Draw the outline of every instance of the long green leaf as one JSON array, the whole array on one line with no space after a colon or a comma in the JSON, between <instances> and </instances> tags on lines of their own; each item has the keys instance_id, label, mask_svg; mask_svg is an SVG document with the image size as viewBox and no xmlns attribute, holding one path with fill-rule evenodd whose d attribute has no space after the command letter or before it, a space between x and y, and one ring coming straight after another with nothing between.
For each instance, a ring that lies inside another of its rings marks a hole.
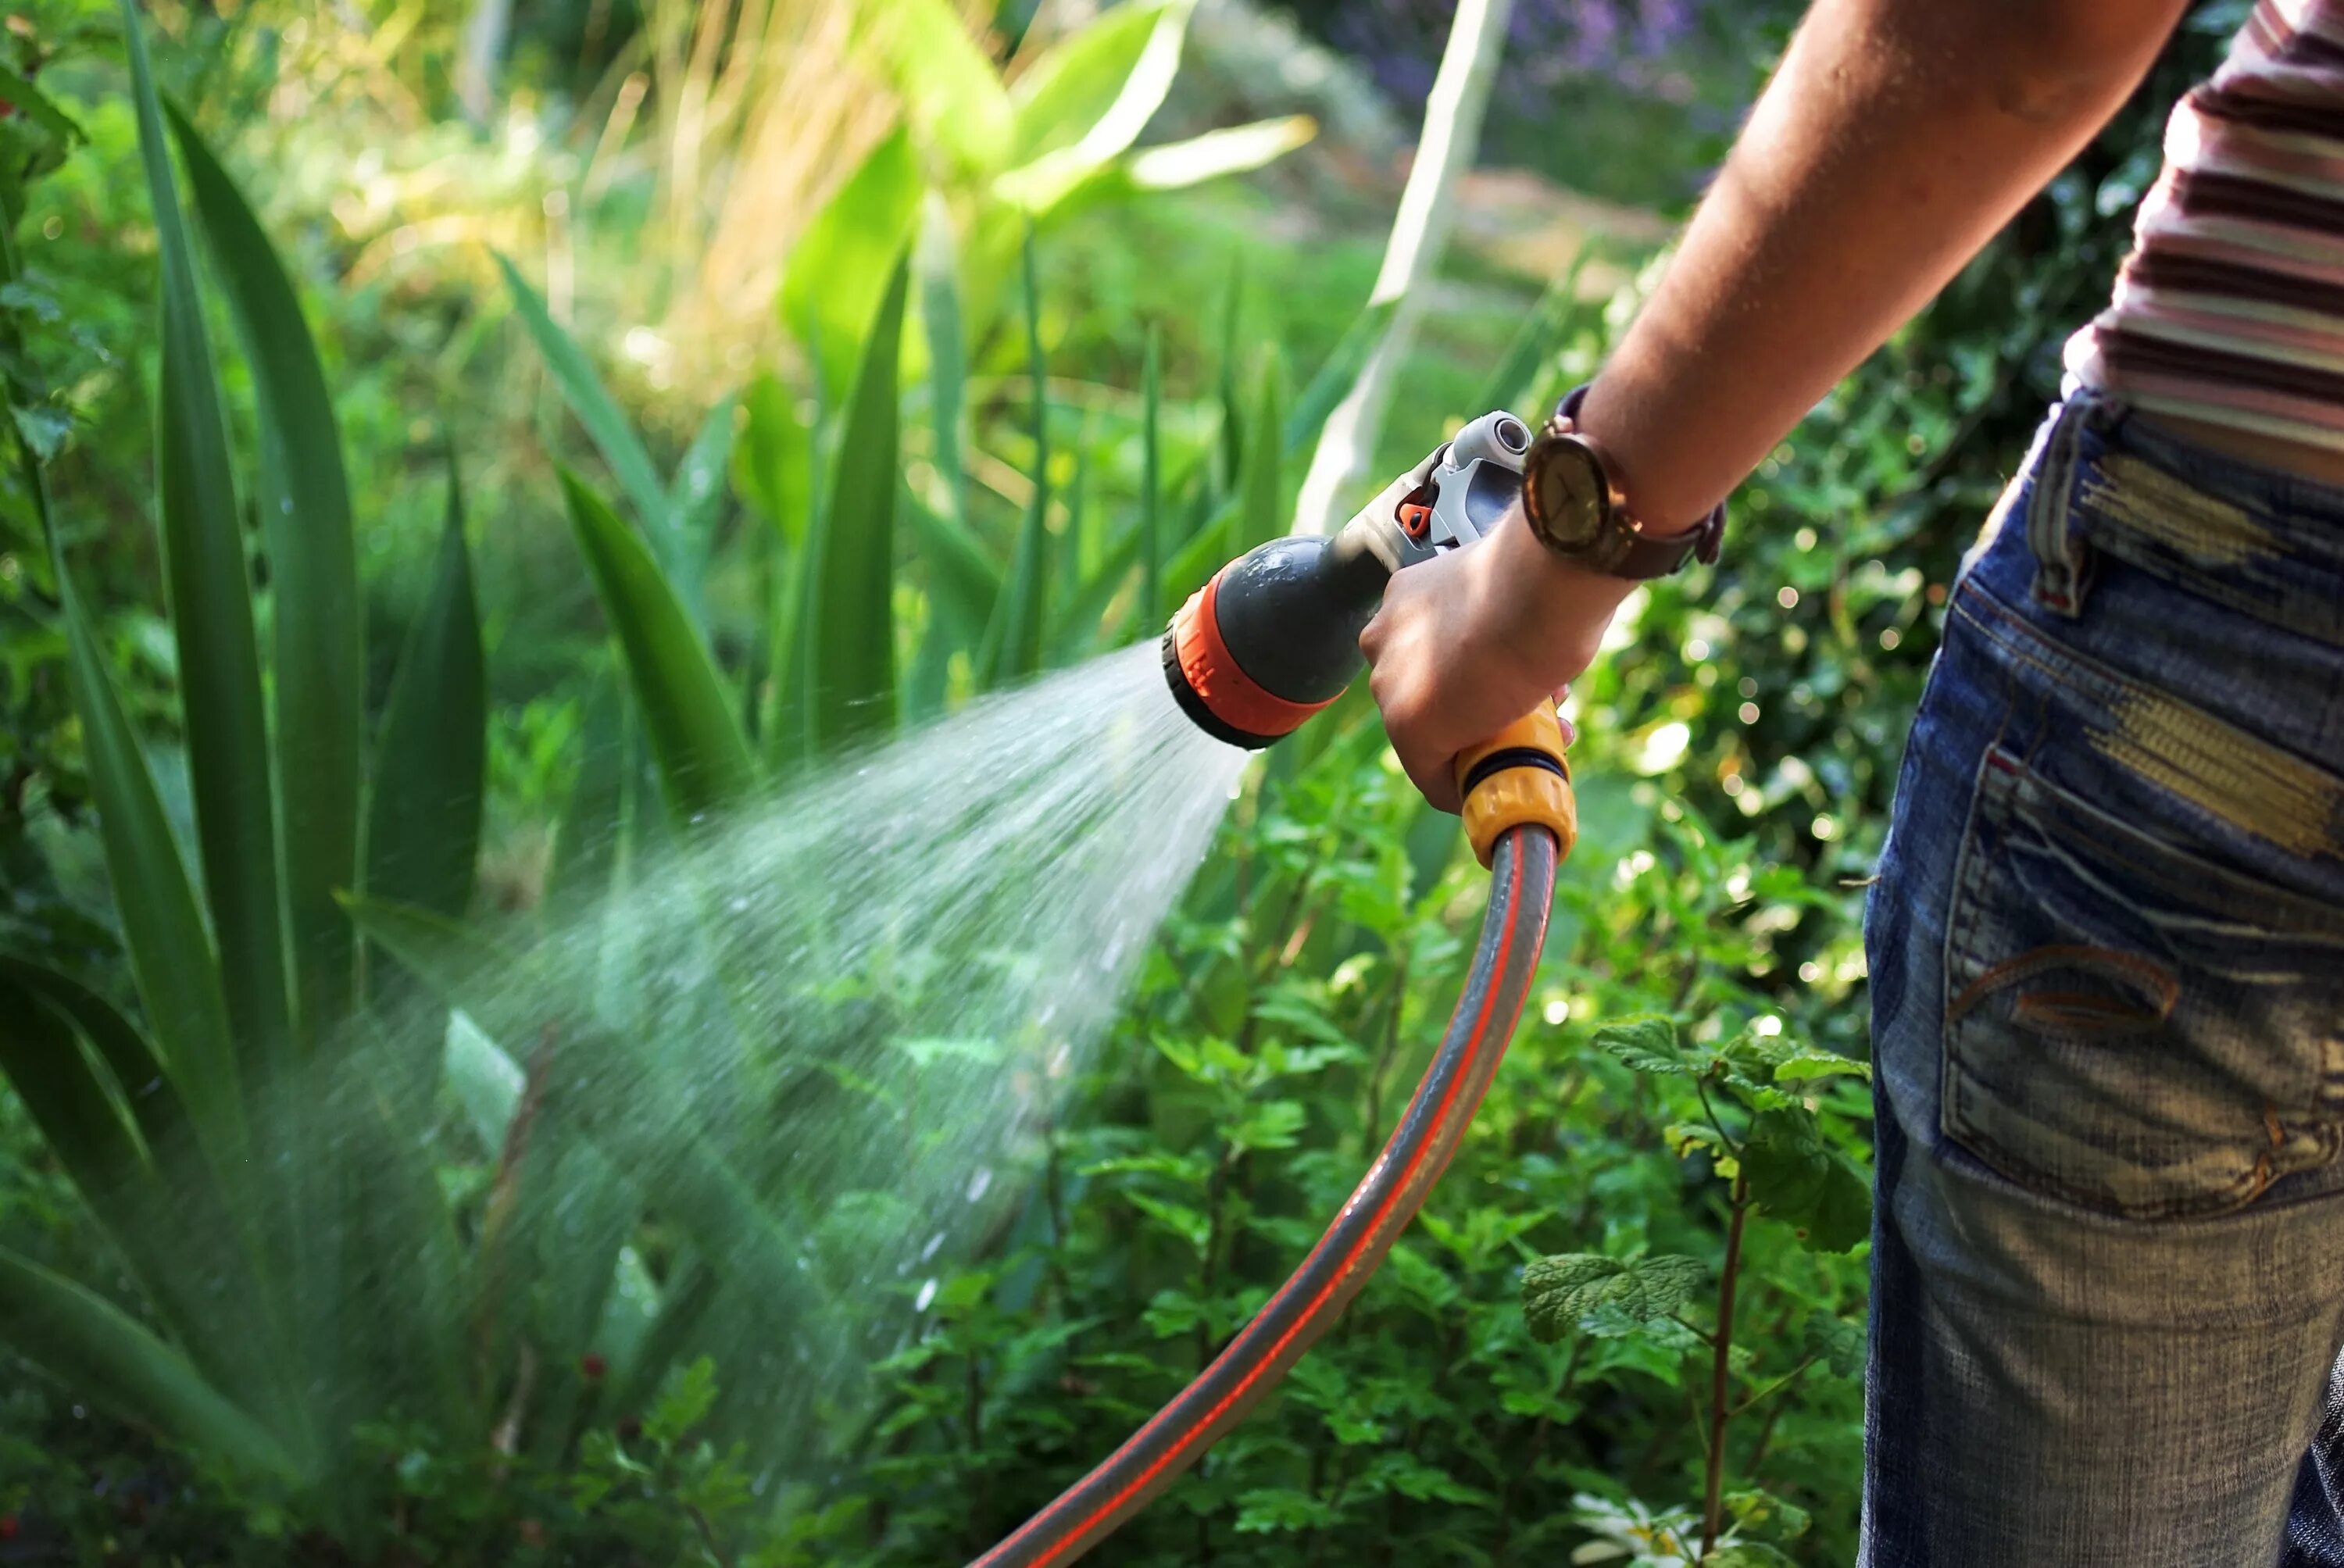
<instances>
[{"instance_id":1,"label":"long green leaf","mask_svg":"<svg viewBox=\"0 0 2344 1568\"><path fill-rule=\"evenodd\" d=\"M975 647L983 638L1002 590L1003 571L973 531L929 511L914 498L904 501L915 549L925 565L928 594L935 619L947 632L955 647Z\"/></svg>"},{"instance_id":2,"label":"long green leaf","mask_svg":"<svg viewBox=\"0 0 2344 1568\"><path fill-rule=\"evenodd\" d=\"M1046 368L1040 335L1038 281L1031 226L1026 235L1022 272L1032 393L1032 433L1035 456L1032 493L1014 547L1009 575L989 633L992 683L1005 685L1039 669L1047 596L1047 511L1050 498Z\"/></svg>"},{"instance_id":3,"label":"long green leaf","mask_svg":"<svg viewBox=\"0 0 2344 1568\"><path fill-rule=\"evenodd\" d=\"M190 1127L184 1102L147 1039L107 1000L72 977L0 955L0 986L12 985L50 1005L81 1030L110 1072L145 1141L152 1149L175 1151Z\"/></svg>"},{"instance_id":4,"label":"long green leaf","mask_svg":"<svg viewBox=\"0 0 2344 1568\"><path fill-rule=\"evenodd\" d=\"M609 885L619 834L625 750L623 714L619 693L607 675L597 680L587 696L580 742L581 754L570 793L557 824L548 888L547 906L557 913L582 908L604 896Z\"/></svg>"},{"instance_id":5,"label":"long green leaf","mask_svg":"<svg viewBox=\"0 0 2344 1568\"><path fill-rule=\"evenodd\" d=\"M817 369L821 401L833 409L844 402L861 350L890 285L891 270L904 251L919 210L922 181L908 134L901 129L878 145L808 225L786 258L778 302L783 326L810 351Z\"/></svg>"},{"instance_id":6,"label":"long green leaf","mask_svg":"<svg viewBox=\"0 0 2344 1568\"><path fill-rule=\"evenodd\" d=\"M299 1480L298 1468L278 1440L246 1411L221 1395L185 1359L105 1299L12 1251L0 1249L0 1337L27 1361L71 1388L205 1452L264 1472Z\"/></svg>"},{"instance_id":7,"label":"long green leaf","mask_svg":"<svg viewBox=\"0 0 2344 1568\"><path fill-rule=\"evenodd\" d=\"M544 301L507 257L494 253L517 312L536 344L564 400L604 460L663 564L675 567L681 559L668 511L668 497L648 450L576 340L553 319Z\"/></svg>"},{"instance_id":8,"label":"long green leaf","mask_svg":"<svg viewBox=\"0 0 2344 1568\"><path fill-rule=\"evenodd\" d=\"M898 369L908 284L908 257L900 255L866 344L840 438L825 514L812 547L813 590L807 639L810 738L817 751L894 729L895 719L894 642L893 612L894 511L899 483Z\"/></svg>"},{"instance_id":9,"label":"long green leaf","mask_svg":"<svg viewBox=\"0 0 2344 1568\"><path fill-rule=\"evenodd\" d=\"M1328 418L1351 389L1377 344L1382 340L1399 302L1395 300L1367 305L1353 320L1296 399L1287 417L1282 437L1288 457L1302 456L1312 446Z\"/></svg>"},{"instance_id":10,"label":"long green leaf","mask_svg":"<svg viewBox=\"0 0 2344 1568\"><path fill-rule=\"evenodd\" d=\"M378 740L367 820L365 886L370 895L409 903L452 916L461 915L471 899L481 828L487 764L487 694L485 664L464 529L460 486L451 460L447 516L428 599L407 635Z\"/></svg>"},{"instance_id":11,"label":"long green leaf","mask_svg":"<svg viewBox=\"0 0 2344 1568\"><path fill-rule=\"evenodd\" d=\"M253 378L259 441L258 507L268 552L273 645L276 781L282 811L285 892L304 1038L310 1040L347 1012L351 1000L354 955L349 925L331 895L352 881L357 866L364 694L363 605L359 597L349 497L331 397L291 283L248 204L191 125L173 106L166 108L187 172L195 210L204 227Z\"/></svg>"},{"instance_id":12,"label":"long green leaf","mask_svg":"<svg viewBox=\"0 0 2344 1568\"><path fill-rule=\"evenodd\" d=\"M123 1188L146 1178L145 1160L101 1080L85 1057L71 1022L20 979L14 967L0 971L0 1068L48 1146L94 1209L111 1219Z\"/></svg>"},{"instance_id":13,"label":"long green leaf","mask_svg":"<svg viewBox=\"0 0 2344 1568\"><path fill-rule=\"evenodd\" d=\"M1282 356L1273 348L1265 357L1257 382L1253 415L1248 426L1255 437L1247 443L1240 477L1240 520L1237 550L1242 552L1285 532L1292 520L1284 496L1283 442L1269 438L1283 426L1284 375Z\"/></svg>"},{"instance_id":14,"label":"long green leaf","mask_svg":"<svg viewBox=\"0 0 2344 1568\"><path fill-rule=\"evenodd\" d=\"M1106 11L1080 31L1046 50L1013 86L1014 126L1010 157L1017 174L1032 175L1031 166L1053 153L1079 151L1091 165L1107 160L1130 147L1164 100L1178 65L1190 5L1187 0L1134 0Z\"/></svg>"},{"instance_id":15,"label":"long green leaf","mask_svg":"<svg viewBox=\"0 0 2344 1568\"><path fill-rule=\"evenodd\" d=\"M811 528L813 454L811 431L788 388L775 376L766 372L752 381L741 400L746 410L745 428L732 455L733 482L744 499L772 523L790 550L799 549Z\"/></svg>"},{"instance_id":16,"label":"long green leaf","mask_svg":"<svg viewBox=\"0 0 2344 1568\"><path fill-rule=\"evenodd\" d=\"M179 208L168 147L135 0L122 0L140 144L157 232L163 292L159 460L163 542L207 900L211 907L229 1015L243 1052L267 1064L283 1060L289 1048L289 1010L268 747L246 556L237 513L223 414L189 240Z\"/></svg>"},{"instance_id":17,"label":"long green leaf","mask_svg":"<svg viewBox=\"0 0 2344 1568\"><path fill-rule=\"evenodd\" d=\"M565 469L560 476L571 523L608 622L620 645L672 814L681 823L730 807L746 796L754 784L754 768L730 696L681 603L652 556L598 494Z\"/></svg>"},{"instance_id":18,"label":"long green leaf","mask_svg":"<svg viewBox=\"0 0 2344 1568\"><path fill-rule=\"evenodd\" d=\"M726 494L725 485L735 439L735 417L741 400L737 395L727 395L709 410L671 481L666 506L694 577L704 578Z\"/></svg>"},{"instance_id":19,"label":"long green leaf","mask_svg":"<svg viewBox=\"0 0 2344 1568\"><path fill-rule=\"evenodd\" d=\"M931 192L914 255L920 283L920 306L929 359L928 383L936 467L944 481L949 518L965 525L969 520L964 437L966 362L965 330L959 301L958 258L950 213L941 196Z\"/></svg>"},{"instance_id":20,"label":"long green leaf","mask_svg":"<svg viewBox=\"0 0 2344 1568\"><path fill-rule=\"evenodd\" d=\"M240 1087L243 1073L235 1051L215 954L149 766L123 712L106 661L89 627L59 551L55 561L69 647L68 679L83 725L85 755L104 851L133 976L167 1069L195 1119L198 1135L225 1176L239 1169L247 1146Z\"/></svg>"},{"instance_id":21,"label":"long green leaf","mask_svg":"<svg viewBox=\"0 0 2344 1568\"><path fill-rule=\"evenodd\" d=\"M1163 557L1166 546L1161 526L1162 490L1160 430L1161 377L1159 325L1151 322L1147 336L1143 365L1142 487L1139 550L1142 576L1138 613L1144 625L1152 629L1168 612L1163 602Z\"/></svg>"},{"instance_id":22,"label":"long green leaf","mask_svg":"<svg viewBox=\"0 0 2344 1568\"><path fill-rule=\"evenodd\" d=\"M998 166L1008 151L1011 126L1010 105L991 61L961 20L960 9L944 0L861 0L859 40L876 56L926 147L945 152L965 169L986 173Z\"/></svg>"},{"instance_id":23,"label":"long green leaf","mask_svg":"<svg viewBox=\"0 0 2344 1568\"><path fill-rule=\"evenodd\" d=\"M1553 279L1531 314L1524 319L1504 357L1491 371L1470 407L1474 412L1511 406L1527 389L1541 366L1555 350L1579 311L1578 284L1593 254L1591 247L1582 245L1564 271Z\"/></svg>"}]
</instances>

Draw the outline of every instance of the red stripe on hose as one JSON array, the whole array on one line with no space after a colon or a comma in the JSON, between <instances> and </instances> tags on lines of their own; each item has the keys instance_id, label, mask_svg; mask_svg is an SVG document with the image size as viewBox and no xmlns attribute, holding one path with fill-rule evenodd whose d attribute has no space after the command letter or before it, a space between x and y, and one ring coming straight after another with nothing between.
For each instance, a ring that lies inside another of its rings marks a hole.
<instances>
[{"instance_id":1,"label":"red stripe on hose","mask_svg":"<svg viewBox=\"0 0 2344 1568\"><path fill-rule=\"evenodd\" d=\"M1256 1384L1296 1337L1308 1328L1359 1257L1374 1242L1392 1207L1406 1192L1417 1169L1439 1138L1436 1133L1420 1143L1364 1233L1301 1315L1221 1400L1144 1471L1035 1560L1035 1568L1046 1568L1064 1560L1089 1532L1187 1454L1203 1434ZM1509 919L1502 931L1491 971L1492 980L1470 1033L1466 1059L1453 1077L1436 1112L1436 1123L1443 1123L1483 1044L1513 941L1514 922ZM983 1557L975 1567L980 1568L1033 1531L1046 1524L1056 1504L1052 1504ZM1522 877L1522 857L1512 856L1508 905L1518 906ZM1169 1405L1144 1425L1125 1445L1142 1441L1173 1412Z\"/></svg>"}]
</instances>

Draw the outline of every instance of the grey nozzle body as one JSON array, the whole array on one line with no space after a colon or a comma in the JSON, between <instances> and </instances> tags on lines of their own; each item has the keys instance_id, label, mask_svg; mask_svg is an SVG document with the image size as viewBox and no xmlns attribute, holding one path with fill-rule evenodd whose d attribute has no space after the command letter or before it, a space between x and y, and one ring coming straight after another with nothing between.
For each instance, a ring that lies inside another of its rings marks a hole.
<instances>
[{"instance_id":1,"label":"grey nozzle body","mask_svg":"<svg viewBox=\"0 0 2344 1568\"><path fill-rule=\"evenodd\" d=\"M1230 655L1255 683L1277 696L1298 704L1328 702L1345 689L1363 665L1358 637L1378 609L1390 572L1348 531L1334 537L1288 536L1262 544L1224 570L1216 596L1217 628Z\"/></svg>"}]
</instances>

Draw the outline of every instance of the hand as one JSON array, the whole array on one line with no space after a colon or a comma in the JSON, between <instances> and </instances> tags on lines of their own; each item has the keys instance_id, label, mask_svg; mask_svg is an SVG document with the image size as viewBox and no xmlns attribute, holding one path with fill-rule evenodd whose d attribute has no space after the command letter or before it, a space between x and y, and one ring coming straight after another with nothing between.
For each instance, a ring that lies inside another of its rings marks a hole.
<instances>
[{"instance_id":1,"label":"hand","mask_svg":"<svg viewBox=\"0 0 2344 1568\"><path fill-rule=\"evenodd\" d=\"M1452 769L1456 755L1543 703L1558 702L1567 683L1591 662L1612 614L1635 584L1572 567L1536 541L1517 511L1479 543L1394 573L1379 612L1360 634L1359 644L1372 669L1370 686L1391 744L1409 778L1435 807L1453 813L1461 809Z\"/></svg>"}]
</instances>

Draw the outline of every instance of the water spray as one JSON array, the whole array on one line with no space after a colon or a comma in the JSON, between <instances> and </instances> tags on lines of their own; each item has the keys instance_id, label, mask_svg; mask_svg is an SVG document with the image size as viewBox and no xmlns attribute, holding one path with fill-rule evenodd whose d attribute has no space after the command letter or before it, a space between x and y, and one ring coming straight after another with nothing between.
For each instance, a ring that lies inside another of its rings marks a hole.
<instances>
[{"instance_id":1,"label":"water spray","mask_svg":"<svg viewBox=\"0 0 2344 1568\"><path fill-rule=\"evenodd\" d=\"M1544 704L1455 760L1467 835L1493 884L1470 973L1434 1057L1383 1149L1305 1261L1198 1376L1108 1457L973 1564L971 1568L1057 1568L1084 1555L1144 1507L1268 1393L1355 1297L1419 1210L1460 1142L1497 1069L1538 966L1558 865L1576 838L1575 807L1559 721ZM1176 615L1163 640L1163 667L1175 701L1201 729L1224 742L1255 750L1272 744L1338 698L1364 665L1357 642L1393 573L1482 539L1518 501L1531 433L1510 413L1486 413L1390 485L1333 536L1273 540L1224 566Z\"/></svg>"}]
</instances>

